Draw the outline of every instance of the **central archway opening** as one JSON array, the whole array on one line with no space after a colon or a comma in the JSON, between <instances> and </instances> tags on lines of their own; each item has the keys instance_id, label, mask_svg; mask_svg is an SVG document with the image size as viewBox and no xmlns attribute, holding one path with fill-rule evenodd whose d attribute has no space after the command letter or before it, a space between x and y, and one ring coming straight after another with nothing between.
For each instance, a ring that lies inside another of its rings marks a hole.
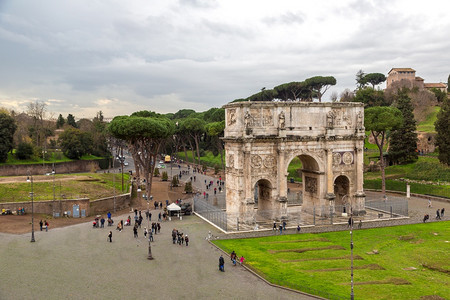
<instances>
[{"instance_id":1,"label":"central archway opening","mask_svg":"<svg viewBox=\"0 0 450 300\"><path fill-rule=\"evenodd\" d=\"M320 179L319 181L320 170L319 166L315 158L306 154L300 154L292 159L289 164L288 167L287 197L289 205L303 205L304 203L308 206L314 206L314 203L318 203L319 195L319 189Z\"/></svg>"}]
</instances>

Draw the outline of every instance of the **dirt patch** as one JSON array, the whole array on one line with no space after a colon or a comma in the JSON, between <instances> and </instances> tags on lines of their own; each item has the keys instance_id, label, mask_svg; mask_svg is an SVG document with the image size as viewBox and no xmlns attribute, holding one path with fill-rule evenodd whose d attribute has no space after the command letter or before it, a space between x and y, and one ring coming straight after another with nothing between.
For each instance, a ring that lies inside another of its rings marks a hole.
<instances>
[{"instance_id":1,"label":"dirt patch","mask_svg":"<svg viewBox=\"0 0 450 300\"><path fill-rule=\"evenodd\" d=\"M338 245L332 245L330 246L322 247L310 248L294 249L276 250L268 250L268 252L274 254L278 253L293 252L298 253L302 253L310 251L314 251L327 250L331 249L334 250L344 250L346 249L342 246Z\"/></svg>"},{"instance_id":2,"label":"dirt patch","mask_svg":"<svg viewBox=\"0 0 450 300\"><path fill-rule=\"evenodd\" d=\"M292 243L309 242L321 241L324 242L330 242L330 240L326 238L319 238L315 239L311 239L301 240L283 241L279 241L265 242L260 242L260 244L275 244Z\"/></svg>"},{"instance_id":3,"label":"dirt patch","mask_svg":"<svg viewBox=\"0 0 450 300\"><path fill-rule=\"evenodd\" d=\"M0 215L0 232L6 233L17 234L31 233L31 214L27 214L25 215ZM169 193L169 186L168 182L154 181L152 185L152 189L151 193L156 201L163 201L164 205L167 198L170 203L175 201L178 199L185 199L190 197L191 195L182 194L183 189L182 187L174 188ZM40 219L49 221L49 230L56 228L69 226L71 225L93 221L95 216L91 216L84 218L54 218L50 215L38 214L34 214L34 231L40 231L39 224ZM141 209L147 209L147 203L142 199L136 208ZM115 215L120 215L129 214L130 210L129 208L119 211L117 211ZM87 176L82 180L90 180ZM153 203L151 203L151 208L153 207Z\"/></svg>"},{"instance_id":4,"label":"dirt patch","mask_svg":"<svg viewBox=\"0 0 450 300\"><path fill-rule=\"evenodd\" d=\"M359 269L378 270L384 270L386 269L377 264L367 264L369 265L358 266L354 266L353 269ZM349 270L352 268L348 267L344 267L346 268L336 268L324 269L308 270L306 271L313 272L324 272L343 271Z\"/></svg>"},{"instance_id":5,"label":"dirt patch","mask_svg":"<svg viewBox=\"0 0 450 300\"><path fill-rule=\"evenodd\" d=\"M337 257L316 258L301 259L291 260L281 260L279 261L286 262L295 262L310 261L329 260L344 260L351 259L351 256L349 255L345 256ZM364 260L361 256L357 255L356 255L352 258L355 260Z\"/></svg>"},{"instance_id":6,"label":"dirt patch","mask_svg":"<svg viewBox=\"0 0 450 300\"><path fill-rule=\"evenodd\" d=\"M411 233L410 235L400 236L399 235L398 240L404 241L411 240L415 238Z\"/></svg>"},{"instance_id":7,"label":"dirt patch","mask_svg":"<svg viewBox=\"0 0 450 300\"><path fill-rule=\"evenodd\" d=\"M390 278L390 279L374 281L358 282L354 282L354 285L373 285L384 284L403 285L408 285L412 284L408 281L402 278ZM341 285L350 285L350 283L344 283Z\"/></svg>"},{"instance_id":8,"label":"dirt patch","mask_svg":"<svg viewBox=\"0 0 450 300\"><path fill-rule=\"evenodd\" d=\"M441 297L437 295L425 295L427 296L423 296L419 299L424 300L446 300L446 298Z\"/></svg>"},{"instance_id":9,"label":"dirt patch","mask_svg":"<svg viewBox=\"0 0 450 300\"><path fill-rule=\"evenodd\" d=\"M449 274L450 272L449 270L443 269L443 268L439 266L426 264L422 264L423 267L433 271L437 271L445 274Z\"/></svg>"}]
</instances>

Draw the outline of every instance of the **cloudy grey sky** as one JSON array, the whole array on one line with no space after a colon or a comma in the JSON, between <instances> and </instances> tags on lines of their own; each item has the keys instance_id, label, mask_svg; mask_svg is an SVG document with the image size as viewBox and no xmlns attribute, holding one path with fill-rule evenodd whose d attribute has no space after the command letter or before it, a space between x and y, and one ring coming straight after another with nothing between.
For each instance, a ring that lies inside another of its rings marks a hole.
<instances>
[{"instance_id":1,"label":"cloudy grey sky","mask_svg":"<svg viewBox=\"0 0 450 300\"><path fill-rule=\"evenodd\" d=\"M392 67L411 67L427 82L446 82L450 71L450 5L449 1L388 0L366 1L358 0L342 1L258 0L70 0L0 0L0 106L23 112L30 101L46 101L49 111L56 115L72 113L77 117L92 117L101 109L106 117L126 114L145 109L164 113L186 108L202 111L225 104L237 98L245 98L264 87L271 88L284 82L301 81L312 76L335 76L338 84L323 97L328 99L332 91L341 92L346 88L355 89L355 75L358 71L387 73Z\"/></svg>"}]
</instances>

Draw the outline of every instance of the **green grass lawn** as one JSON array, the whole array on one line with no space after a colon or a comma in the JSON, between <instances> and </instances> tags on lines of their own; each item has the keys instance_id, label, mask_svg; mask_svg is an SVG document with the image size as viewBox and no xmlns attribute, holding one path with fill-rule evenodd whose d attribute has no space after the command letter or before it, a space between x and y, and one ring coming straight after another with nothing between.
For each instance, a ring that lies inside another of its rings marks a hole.
<instances>
[{"instance_id":1,"label":"green grass lawn","mask_svg":"<svg viewBox=\"0 0 450 300\"><path fill-rule=\"evenodd\" d=\"M354 265L355 299L419 299L423 296L436 295L445 298L450 295L450 279L449 275L450 265L450 225L448 221L432 223L362 230L355 230L353 235L354 247ZM229 254L234 250L238 256L244 255L247 265L269 281L277 284L327 297L328 293L345 300L350 297L350 236L348 231L313 234L298 234L260 238L224 240L217 240L213 242ZM374 250L378 250L379 254L368 254ZM404 270L412 267L417 269L411 270Z\"/></svg>"},{"instance_id":2,"label":"green grass lawn","mask_svg":"<svg viewBox=\"0 0 450 300\"><path fill-rule=\"evenodd\" d=\"M201 157L200 156L200 160L201 164L205 164L210 167L215 167L213 166L218 165L220 167L222 166L220 154L216 156L215 157L211 151L205 151L205 155ZM185 153L183 152L177 152L177 157L183 160L187 160L185 158ZM192 153L193 152L189 151L187 153L188 158L187 161L192 163L193 162ZM225 161L225 155L224 157L224 163ZM195 160L196 164L197 160Z\"/></svg>"},{"instance_id":3,"label":"green grass lawn","mask_svg":"<svg viewBox=\"0 0 450 300\"><path fill-rule=\"evenodd\" d=\"M427 116L425 120L417 124L417 130L421 132L426 132L431 133L435 132L435 129L434 124L437 118L437 113L439 112L440 108L441 107L436 106L431 108L430 107L430 112Z\"/></svg>"},{"instance_id":4,"label":"green grass lawn","mask_svg":"<svg viewBox=\"0 0 450 300\"><path fill-rule=\"evenodd\" d=\"M8 153L8 157L6 162L4 163L0 163L0 165L8 165L29 164L56 163L63 162L74 161L73 160L66 157L63 153L59 152L50 152L52 153L48 154L44 161L42 157L35 157L25 160L20 160L15 157L13 153ZM91 160L102 159L102 157L98 157L93 155L85 155L80 158L82 160Z\"/></svg>"},{"instance_id":5,"label":"green grass lawn","mask_svg":"<svg viewBox=\"0 0 450 300\"><path fill-rule=\"evenodd\" d=\"M46 176L45 175L33 176L33 184L34 200L38 201L53 200L53 188L55 185L55 198L59 200L61 198L71 199L76 198L88 198L93 200L114 195L113 187L115 186L117 194L121 194L121 174L116 173L113 180L113 173L78 173L76 174L59 174L55 175L55 183L53 186L53 179L52 175ZM30 201L29 194L31 190L31 184L25 181L22 182L0 184L0 202L17 202ZM129 181L129 174L124 172L124 191L128 191ZM64 180L69 177L79 177L79 179ZM39 180L47 180L42 182ZM115 180L115 185L113 184Z\"/></svg>"}]
</instances>

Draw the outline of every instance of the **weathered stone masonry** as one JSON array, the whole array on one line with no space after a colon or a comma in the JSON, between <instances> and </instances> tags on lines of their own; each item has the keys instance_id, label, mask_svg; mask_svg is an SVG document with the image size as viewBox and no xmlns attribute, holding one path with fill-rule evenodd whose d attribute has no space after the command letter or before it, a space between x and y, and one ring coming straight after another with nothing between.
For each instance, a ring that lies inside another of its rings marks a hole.
<instances>
[{"instance_id":1,"label":"weathered stone masonry","mask_svg":"<svg viewBox=\"0 0 450 300\"><path fill-rule=\"evenodd\" d=\"M298 156L302 162L303 196L303 207L305 211L314 207L329 207L333 211L335 205L351 205L354 214L364 214L363 169L364 125L363 104L359 103L268 102L238 102L225 105L226 113L226 125L224 137L226 156L226 197L228 213L235 213L248 221L255 212L254 194L256 185L258 189L258 211L271 211L274 219L284 218L287 210L287 170L291 160Z\"/></svg>"}]
</instances>

